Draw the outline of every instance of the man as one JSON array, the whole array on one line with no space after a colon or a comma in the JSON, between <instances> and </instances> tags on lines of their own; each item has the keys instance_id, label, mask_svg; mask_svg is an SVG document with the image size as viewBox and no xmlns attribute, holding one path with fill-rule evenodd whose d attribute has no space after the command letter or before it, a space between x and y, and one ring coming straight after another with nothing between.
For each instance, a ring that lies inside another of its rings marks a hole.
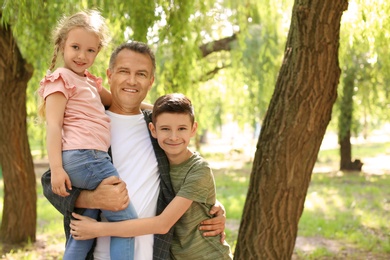
<instances>
[{"instance_id":1,"label":"man","mask_svg":"<svg viewBox=\"0 0 390 260\"><path fill-rule=\"evenodd\" d=\"M64 216L65 234L69 237L69 228L70 214L75 208L95 208L111 210L120 210L126 207L129 202L129 196L140 218L150 217L161 213L166 206L172 200L175 195L172 188L169 175L169 163L164 153L155 139L151 137L148 128L148 124L151 120L150 110L141 112L140 105L151 88L154 81L155 63L155 56L147 45L138 42L124 43L112 53L107 74L112 96L112 104L107 112L111 120L111 148L113 162L123 181L113 178L108 179L103 181L96 190L92 191L73 189L70 196L63 198L55 194L51 191L49 170L41 177L45 195L48 199ZM148 235L135 238L135 259L168 259L172 234L172 230L164 235ZM224 230L225 219L222 206L212 209L211 215L218 211L218 217L202 222L201 230L209 230L203 235L214 236L221 233L224 240ZM95 259L109 259L109 238L99 238L94 253Z\"/></svg>"}]
</instances>

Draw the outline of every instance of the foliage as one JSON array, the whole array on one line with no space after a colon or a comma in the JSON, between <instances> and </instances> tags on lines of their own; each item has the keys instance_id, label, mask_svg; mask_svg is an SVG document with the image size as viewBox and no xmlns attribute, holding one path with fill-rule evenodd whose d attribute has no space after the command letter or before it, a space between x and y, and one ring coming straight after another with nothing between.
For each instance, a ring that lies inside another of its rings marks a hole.
<instances>
[{"instance_id":1,"label":"foliage","mask_svg":"<svg viewBox=\"0 0 390 260\"><path fill-rule=\"evenodd\" d=\"M386 14L390 12L390 4L386 1L381 1L355 0L349 2L349 7L343 16L341 26L340 49L339 55L342 72L339 88L339 93L342 93L345 83L344 79L349 76L353 76L353 111L351 125L352 132L356 136L362 133L366 136L374 129L389 120L389 113L387 113L389 106L389 75L390 63L387 57L389 54L387 46L390 39L389 31L390 25ZM333 122L333 127L338 123L341 134L346 128L349 123L342 120ZM343 99L339 99L335 107L335 113L334 117L340 113L339 107L342 106Z\"/></svg>"},{"instance_id":2,"label":"foliage","mask_svg":"<svg viewBox=\"0 0 390 260\"><path fill-rule=\"evenodd\" d=\"M155 84L148 98L148 102L153 102L159 96L168 92L182 92L193 99L200 125L200 133L214 131L233 116L243 127L246 123L253 127L260 122L265 113L273 88L282 53L282 47L288 24L287 14L291 7L290 1L270 1L261 5L256 1L250 0L244 6L233 1L226 0L212 1L173 1L151 0L141 2L133 1L124 1L91 0L60 2L53 0L26 1L22 0L13 1L5 0L2 5L2 22L12 26L19 47L23 55L35 70L27 91L27 103L30 144L34 151L34 156L44 156L45 138L44 124L38 120L36 109L40 101L36 94L40 80L46 72L51 56L53 47L50 40L51 31L61 15L67 15L82 9L91 8L100 10L107 20L112 36L112 44L99 54L91 72L105 79L105 71L107 67L109 55L113 47L124 41L131 40L147 41L155 51L157 59L157 70ZM229 36L235 33L239 36L237 42L231 45L232 50L213 53L203 58L199 50L200 45Z\"/></svg>"}]
</instances>

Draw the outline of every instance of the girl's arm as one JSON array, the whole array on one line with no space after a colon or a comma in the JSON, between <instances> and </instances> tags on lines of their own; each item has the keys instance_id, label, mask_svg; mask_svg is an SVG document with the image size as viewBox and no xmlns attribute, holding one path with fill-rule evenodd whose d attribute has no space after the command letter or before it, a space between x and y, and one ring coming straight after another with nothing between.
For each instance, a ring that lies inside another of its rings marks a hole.
<instances>
[{"instance_id":1,"label":"girl's arm","mask_svg":"<svg viewBox=\"0 0 390 260\"><path fill-rule=\"evenodd\" d=\"M71 189L71 183L68 175L63 168L62 163L62 130L64 113L67 100L63 94L59 92L55 92L46 97L46 120L47 124L46 128L47 132L47 148L50 168L52 173L52 178L51 180L53 192L61 196L68 196L69 194L66 190L66 188Z\"/></svg>"},{"instance_id":2,"label":"girl's arm","mask_svg":"<svg viewBox=\"0 0 390 260\"><path fill-rule=\"evenodd\" d=\"M102 86L102 90L99 93L101 100L102 104L106 107L107 107L111 106L112 102L112 96L110 91L103 87Z\"/></svg>"},{"instance_id":3,"label":"girl's arm","mask_svg":"<svg viewBox=\"0 0 390 260\"><path fill-rule=\"evenodd\" d=\"M97 237L106 236L131 237L149 234L166 234L170 229L187 210L192 205L192 200L187 199L182 197L176 196L172 201L160 215L155 217L129 220L117 222L98 222L93 219L73 213L72 215L79 220L72 220L70 225L71 233L76 240L82 240L91 239Z\"/></svg>"},{"instance_id":4,"label":"girl's arm","mask_svg":"<svg viewBox=\"0 0 390 260\"><path fill-rule=\"evenodd\" d=\"M142 102L141 105L141 109L146 110L144 109L149 110L153 110L153 105L145 102Z\"/></svg>"}]
</instances>

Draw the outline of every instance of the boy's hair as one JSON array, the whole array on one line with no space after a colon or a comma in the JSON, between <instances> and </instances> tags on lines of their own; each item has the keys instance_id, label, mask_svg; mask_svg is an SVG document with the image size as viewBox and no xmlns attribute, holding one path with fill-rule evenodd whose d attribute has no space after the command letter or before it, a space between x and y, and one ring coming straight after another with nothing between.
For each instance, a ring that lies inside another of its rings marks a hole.
<instances>
[{"instance_id":1,"label":"boy's hair","mask_svg":"<svg viewBox=\"0 0 390 260\"><path fill-rule=\"evenodd\" d=\"M107 46L110 39L107 26L104 18L99 11L95 10L85 10L74 14L68 17L65 16L60 19L56 27L53 32L52 36L54 44L54 50L52 60L50 65L49 70L51 70L55 67L58 55L61 50L63 50L64 44L68 36L69 31L75 28L83 28L91 32L96 33L100 41L99 50L104 46Z\"/></svg>"},{"instance_id":2,"label":"boy's hair","mask_svg":"<svg viewBox=\"0 0 390 260\"><path fill-rule=\"evenodd\" d=\"M180 93L172 93L174 94L169 94L159 97L154 104L153 109L152 116L152 120L153 124L156 124L157 118L160 114L167 113L188 114L190 117L191 123L193 124L195 120L195 115L193 107L191 101L184 95Z\"/></svg>"},{"instance_id":3,"label":"boy's hair","mask_svg":"<svg viewBox=\"0 0 390 260\"><path fill-rule=\"evenodd\" d=\"M153 67L152 70L152 75L154 76L156 68L156 65L155 56L153 52L148 45L142 42L134 41L130 41L132 42L127 42L122 44L119 46L112 52L109 63L109 69L113 71L118 54L124 49L125 49L136 52L137 53L144 54L149 56L152 62Z\"/></svg>"}]
</instances>

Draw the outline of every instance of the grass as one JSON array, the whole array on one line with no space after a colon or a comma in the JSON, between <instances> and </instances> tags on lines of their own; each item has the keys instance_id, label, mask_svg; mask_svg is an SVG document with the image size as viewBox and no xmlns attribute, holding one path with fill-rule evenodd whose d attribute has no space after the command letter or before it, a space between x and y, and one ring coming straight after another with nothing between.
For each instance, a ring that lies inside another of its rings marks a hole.
<instances>
[{"instance_id":1,"label":"grass","mask_svg":"<svg viewBox=\"0 0 390 260\"><path fill-rule=\"evenodd\" d=\"M390 202L390 174L377 175L368 173L356 173L348 174L336 171L314 173L306 198L304 211L300 220L297 243L294 255L295 259L390 259L390 224L389 220ZM37 243L27 245L22 249L3 255L2 259L61 259L64 241L62 217L43 197L39 181L37 182L38 202ZM234 248L246 195L252 164L241 162L232 166L215 168L214 172L217 186L217 196L226 208L227 213L226 240ZM390 143L357 146L354 150L354 157L360 158L377 156L379 154L388 154L390 150ZM329 165L338 163L338 150L327 150L319 152L318 165ZM232 162L236 161L236 155L228 155L214 154L203 154L209 160L220 162L228 160ZM3 193L3 183L0 181L0 212L2 211Z\"/></svg>"}]
</instances>

